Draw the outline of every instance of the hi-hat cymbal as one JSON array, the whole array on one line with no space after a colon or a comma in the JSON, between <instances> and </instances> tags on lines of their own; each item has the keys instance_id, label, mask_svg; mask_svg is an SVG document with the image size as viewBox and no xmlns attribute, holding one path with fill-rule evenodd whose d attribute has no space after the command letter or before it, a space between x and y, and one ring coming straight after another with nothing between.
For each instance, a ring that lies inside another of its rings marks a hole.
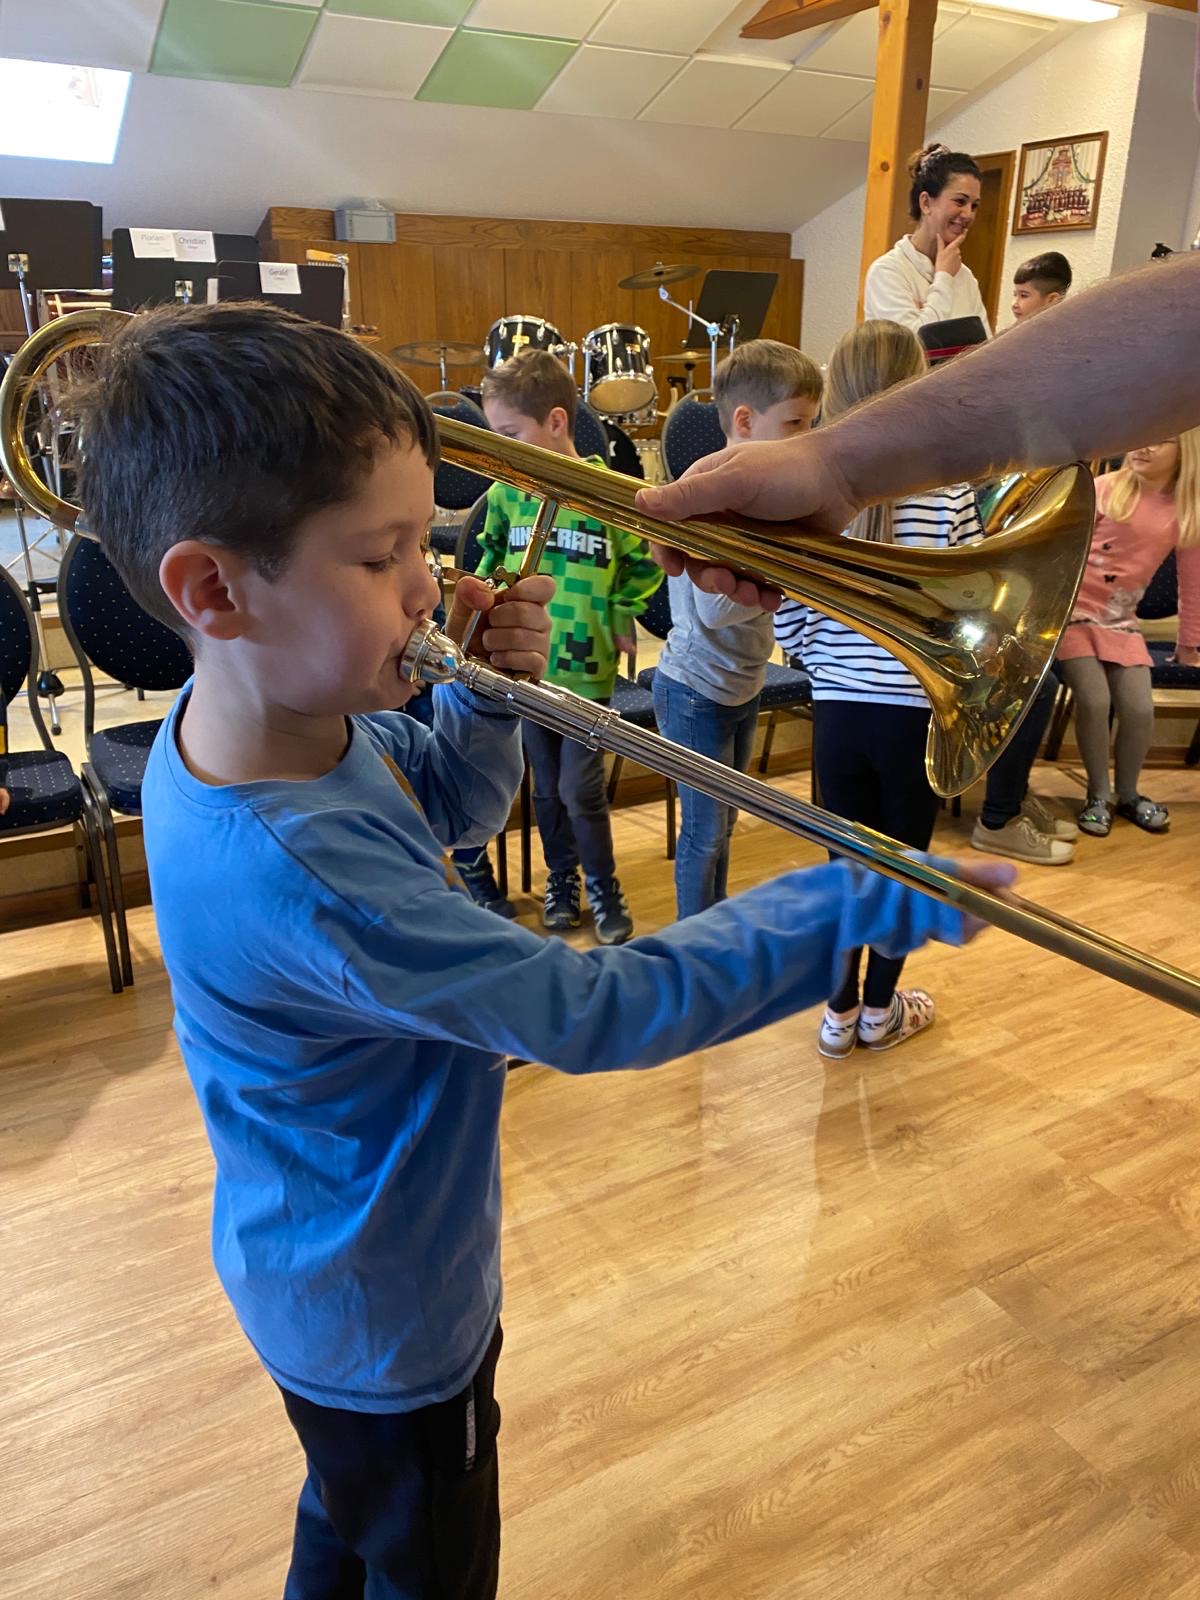
<instances>
[{"instance_id":1,"label":"hi-hat cymbal","mask_svg":"<svg viewBox=\"0 0 1200 1600\"><path fill-rule=\"evenodd\" d=\"M682 264L665 265L659 261L651 268L642 270L619 281L618 287L623 289L638 290L682 281L696 275L700 269L696 265Z\"/></svg>"},{"instance_id":2,"label":"hi-hat cymbal","mask_svg":"<svg viewBox=\"0 0 1200 1600\"><path fill-rule=\"evenodd\" d=\"M480 344L463 341L416 340L398 345L391 350L391 357L401 363L435 367L446 366L468 366L482 364L483 354Z\"/></svg>"},{"instance_id":3,"label":"hi-hat cymbal","mask_svg":"<svg viewBox=\"0 0 1200 1600\"><path fill-rule=\"evenodd\" d=\"M668 355L659 355L655 357L656 364L663 365L691 366L703 362L708 362L711 358L711 352L709 348L702 349L690 349Z\"/></svg>"}]
</instances>

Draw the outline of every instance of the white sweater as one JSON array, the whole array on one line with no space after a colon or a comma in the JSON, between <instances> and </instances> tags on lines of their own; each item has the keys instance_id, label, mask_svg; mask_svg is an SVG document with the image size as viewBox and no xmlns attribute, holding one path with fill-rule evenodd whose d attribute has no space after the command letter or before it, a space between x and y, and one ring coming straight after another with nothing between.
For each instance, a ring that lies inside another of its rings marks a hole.
<instances>
[{"instance_id":1,"label":"white sweater","mask_svg":"<svg viewBox=\"0 0 1200 1600\"><path fill-rule=\"evenodd\" d=\"M927 324L975 315L981 318L989 337L992 332L975 277L968 267L962 266L956 275L934 272L933 263L904 236L888 252L874 261L868 270L864 294L864 309L866 318L894 321L914 330Z\"/></svg>"}]
</instances>

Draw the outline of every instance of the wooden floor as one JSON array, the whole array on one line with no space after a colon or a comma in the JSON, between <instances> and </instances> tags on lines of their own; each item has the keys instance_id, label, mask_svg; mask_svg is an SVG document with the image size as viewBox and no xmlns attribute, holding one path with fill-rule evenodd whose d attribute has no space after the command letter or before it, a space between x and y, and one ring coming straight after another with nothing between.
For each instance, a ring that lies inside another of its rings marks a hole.
<instances>
[{"instance_id":1,"label":"wooden floor","mask_svg":"<svg viewBox=\"0 0 1200 1600\"><path fill-rule=\"evenodd\" d=\"M535 1067L511 1075L505 1119L507 1342L501 1369L505 1600L1104 1600L1200 1597L1200 1029L1181 1015L996 934L963 952L924 951L908 967L940 1000L939 1026L896 1053L829 1065L815 1054L813 1013L654 1072L570 1080ZM99 937L86 922L0 938L0 1593L17 1600L277 1600L301 1463L275 1394L237 1330L208 1263L210 1156L170 1029L170 1007L149 910L133 915L138 985L118 1000L107 994ZM1155 840L1121 824L1108 842L1086 841L1073 868L1026 872L1023 887L1045 902L1200 971L1200 774L1148 773L1146 788L1174 805L1172 834ZM618 817L618 858L642 928L666 921L672 905L658 807ZM812 855L798 840L743 821L735 841L738 885ZM1042 792L1074 793L1070 773L1041 774ZM967 823L946 823L941 844L965 843Z\"/></svg>"}]
</instances>

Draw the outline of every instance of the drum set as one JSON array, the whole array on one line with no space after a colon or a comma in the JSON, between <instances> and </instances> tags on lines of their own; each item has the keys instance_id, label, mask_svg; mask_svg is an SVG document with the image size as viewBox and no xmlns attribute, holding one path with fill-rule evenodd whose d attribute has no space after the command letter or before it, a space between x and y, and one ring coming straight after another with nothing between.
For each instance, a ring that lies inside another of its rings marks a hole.
<instances>
[{"instance_id":1,"label":"drum set","mask_svg":"<svg viewBox=\"0 0 1200 1600\"><path fill-rule=\"evenodd\" d=\"M619 455L638 462L646 479L659 482L664 475L658 437L659 425L683 394L694 391L696 370L710 360L710 350L688 349L661 359L661 366L679 369L667 375L671 398L666 411L661 411L648 331L635 323L611 322L594 327L579 340L568 339L557 326L538 314L512 313L499 317L489 329L482 346L483 365L491 372L526 349L544 350L564 363L579 387L582 398L599 416L614 440L614 466ZM443 392L433 400L459 398L447 386L449 368L479 365L481 348L470 341L423 340L397 346L391 355L403 365L438 366ZM619 281L618 288L631 290L656 289L668 300L664 286L694 277L700 268L691 264L656 265ZM478 401L478 391L465 387L459 392ZM576 370L582 360L582 382Z\"/></svg>"}]
</instances>

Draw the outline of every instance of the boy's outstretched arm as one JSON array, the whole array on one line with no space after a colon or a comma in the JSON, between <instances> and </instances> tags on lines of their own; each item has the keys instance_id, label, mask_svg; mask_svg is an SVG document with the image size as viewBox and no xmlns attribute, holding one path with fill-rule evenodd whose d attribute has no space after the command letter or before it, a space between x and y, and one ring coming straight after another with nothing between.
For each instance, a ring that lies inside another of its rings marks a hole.
<instances>
[{"instance_id":1,"label":"boy's outstretched arm","mask_svg":"<svg viewBox=\"0 0 1200 1600\"><path fill-rule=\"evenodd\" d=\"M652 1066L751 1031L826 998L835 986L842 952L866 943L898 957L933 938L956 944L979 930L955 910L882 877L841 862L789 874L621 948L579 951L500 919L438 885L353 933L342 968L343 995L358 1017L407 1037L439 1039L546 1063L572 1073ZM960 877L1000 889L1014 880L1014 868L998 861L949 863Z\"/></svg>"}]
</instances>

